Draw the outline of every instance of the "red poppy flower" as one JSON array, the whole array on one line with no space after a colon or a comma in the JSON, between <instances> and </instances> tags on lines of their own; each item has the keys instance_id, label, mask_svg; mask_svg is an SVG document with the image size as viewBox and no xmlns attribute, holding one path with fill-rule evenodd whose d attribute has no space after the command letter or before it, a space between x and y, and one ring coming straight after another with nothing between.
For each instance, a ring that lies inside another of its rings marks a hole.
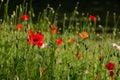
<instances>
[{"instance_id":1,"label":"red poppy flower","mask_svg":"<svg viewBox=\"0 0 120 80\"><path fill-rule=\"evenodd\" d=\"M53 23L51 26L51 29L56 29L56 27Z\"/></svg>"},{"instance_id":2,"label":"red poppy flower","mask_svg":"<svg viewBox=\"0 0 120 80\"><path fill-rule=\"evenodd\" d=\"M52 34L56 34L58 32L56 31L58 30L54 29L50 31L52 31Z\"/></svg>"},{"instance_id":3,"label":"red poppy flower","mask_svg":"<svg viewBox=\"0 0 120 80\"><path fill-rule=\"evenodd\" d=\"M37 34L33 34L35 33L29 35L28 38L28 42L26 43L30 44L31 43L38 46L38 47L42 47L44 40L44 35L39 32Z\"/></svg>"},{"instance_id":4,"label":"red poppy flower","mask_svg":"<svg viewBox=\"0 0 120 80\"><path fill-rule=\"evenodd\" d=\"M52 34L56 34L58 32L55 25L53 23L51 26L51 30Z\"/></svg>"},{"instance_id":5,"label":"red poppy flower","mask_svg":"<svg viewBox=\"0 0 120 80\"><path fill-rule=\"evenodd\" d=\"M55 43L57 44L55 45L60 45L65 41L61 38L57 39Z\"/></svg>"},{"instance_id":6,"label":"red poppy flower","mask_svg":"<svg viewBox=\"0 0 120 80\"><path fill-rule=\"evenodd\" d=\"M28 31L29 36L30 35L34 35L34 31L31 29L29 30Z\"/></svg>"},{"instance_id":7,"label":"red poppy flower","mask_svg":"<svg viewBox=\"0 0 120 80\"><path fill-rule=\"evenodd\" d=\"M29 31L28 29L28 38L27 45L31 44L32 42L31 37L34 36L34 32L31 28Z\"/></svg>"},{"instance_id":8,"label":"red poppy flower","mask_svg":"<svg viewBox=\"0 0 120 80\"><path fill-rule=\"evenodd\" d=\"M27 14L24 14L21 18L22 21L27 21L29 17Z\"/></svg>"},{"instance_id":9,"label":"red poppy flower","mask_svg":"<svg viewBox=\"0 0 120 80\"><path fill-rule=\"evenodd\" d=\"M88 33L85 31L77 34L83 39L88 38Z\"/></svg>"},{"instance_id":10,"label":"red poppy flower","mask_svg":"<svg viewBox=\"0 0 120 80\"><path fill-rule=\"evenodd\" d=\"M106 64L106 68L109 70L113 70L115 68L115 64L111 62L109 62Z\"/></svg>"},{"instance_id":11,"label":"red poppy flower","mask_svg":"<svg viewBox=\"0 0 120 80\"><path fill-rule=\"evenodd\" d=\"M112 71L110 71L110 77L113 77L114 76L114 72Z\"/></svg>"},{"instance_id":12,"label":"red poppy flower","mask_svg":"<svg viewBox=\"0 0 120 80\"><path fill-rule=\"evenodd\" d=\"M19 23L18 25L17 23L16 29L18 30L22 30L23 29L23 25Z\"/></svg>"},{"instance_id":13,"label":"red poppy flower","mask_svg":"<svg viewBox=\"0 0 120 80\"><path fill-rule=\"evenodd\" d=\"M96 16L90 15L89 17L92 21L96 22Z\"/></svg>"},{"instance_id":14,"label":"red poppy flower","mask_svg":"<svg viewBox=\"0 0 120 80\"><path fill-rule=\"evenodd\" d=\"M82 54L76 53L75 55L78 59L82 59Z\"/></svg>"}]
</instances>

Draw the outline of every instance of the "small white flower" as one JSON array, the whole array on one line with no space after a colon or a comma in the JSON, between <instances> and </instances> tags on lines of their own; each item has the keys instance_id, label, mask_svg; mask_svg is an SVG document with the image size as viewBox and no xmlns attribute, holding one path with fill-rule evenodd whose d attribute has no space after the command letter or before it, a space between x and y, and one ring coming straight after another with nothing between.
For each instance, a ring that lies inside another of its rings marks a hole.
<instances>
[{"instance_id":1,"label":"small white flower","mask_svg":"<svg viewBox=\"0 0 120 80\"><path fill-rule=\"evenodd\" d=\"M112 44L114 48L117 44L115 43L114 43Z\"/></svg>"},{"instance_id":2,"label":"small white flower","mask_svg":"<svg viewBox=\"0 0 120 80\"><path fill-rule=\"evenodd\" d=\"M39 48L44 48L48 46L48 45L49 44L46 43L42 44L43 45Z\"/></svg>"},{"instance_id":3,"label":"small white flower","mask_svg":"<svg viewBox=\"0 0 120 80\"><path fill-rule=\"evenodd\" d=\"M113 42L113 47L115 47L119 50L120 50L120 46L118 44L114 43Z\"/></svg>"},{"instance_id":4,"label":"small white flower","mask_svg":"<svg viewBox=\"0 0 120 80\"><path fill-rule=\"evenodd\" d=\"M90 72L87 70L85 70L85 74L88 74Z\"/></svg>"}]
</instances>

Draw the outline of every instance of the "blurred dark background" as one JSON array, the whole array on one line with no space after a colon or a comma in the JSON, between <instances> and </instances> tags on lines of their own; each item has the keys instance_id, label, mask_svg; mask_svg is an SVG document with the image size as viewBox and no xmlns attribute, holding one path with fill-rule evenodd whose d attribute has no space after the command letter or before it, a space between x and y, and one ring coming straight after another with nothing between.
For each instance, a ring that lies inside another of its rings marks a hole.
<instances>
[{"instance_id":1,"label":"blurred dark background","mask_svg":"<svg viewBox=\"0 0 120 80\"><path fill-rule=\"evenodd\" d=\"M120 13L120 0L32 0L32 4L35 12L37 13L41 11L46 8L47 4L51 4L49 5L55 9L57 8L60 3L61 5L61 7L59 11L62 12L72 12L74 9L77 2L79 2L79 4L78 11L82 12L97 13L105 13L107 11L113 12ZM10 0L9 7L10 5L10 9L14 9L16 5L22 4L21 3L25 0ZM30 1L31 0L27 0L25 1L29 3Z\"/></svg>"},{"instance_id":2,"label":"blurred dark background","mask_svg":"<svg viewBox=\"0 0 120 80\"><path fill-rule=\"evenodd\" d=\"M32 3L35 13L37 13L41 11L46 8L48 4L56 10L59 4L61 4L61 6L59 10L59 12L63 13L64 12L68 13L73 11L77 2L79 2L79 4L78 11L83 12L94 13L92 14L101 13L99 14L103 13L102 14L106 13L106 11L114 12L119 13L120 13L120 0L32 0ZM9 0L9 12L13 11L14 9L15 11L16 5L22 4L24 0ZM30 0L26 0L26 2L30 3ZM3 0L5 4L5 2L8 0ZM1 12L2 12L2 8L0 11Z\"/></svg>"},{"instance_id":3,"label":"blurred dark background","mask_svg":"<svg viewBox=\"0 0 120 80\"><path fill-rule=\"evenodd\" d=\"M112 13L113 15L114 11L117 15L118 17L120 14L120 0L32 0L32 6L36 15L38 15L38 13L44 11L42 10L46 8L48 4L50 4L51 8L52 6L55 11L58 7L60 3L61 5L61 6L59 10L60 15L62 15L62 13L67 13L69 14L73 12L77 2L79 2L78 11L81 13L88 13L92 15L98 15L105 20L104 17L105 19L107 11L109 11L111 16L109 17L113 17ZM23 0L9 0L9 14L12 14L12 11L15 10L16 6L17 5L21 4L25 1ZM0 18L3 17L4 11L3 11L4 9L4 5L0 10ZM26 0L27 3L30 4L30 0ZM4 2L5 4L7 0L4 0ZM28 8L29 10L29 7Z\"/></svg>"}]
</instances>

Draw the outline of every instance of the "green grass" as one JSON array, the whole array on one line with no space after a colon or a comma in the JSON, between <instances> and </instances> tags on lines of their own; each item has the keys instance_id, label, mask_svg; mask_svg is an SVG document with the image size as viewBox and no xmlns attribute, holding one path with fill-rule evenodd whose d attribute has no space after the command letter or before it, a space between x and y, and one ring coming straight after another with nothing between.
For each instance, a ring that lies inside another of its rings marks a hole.
<instances>
[{"instance_id":1,"label":"green grass","mask_svg":"<svg viewBox=\"0 0 120 80\"><path fill-rule=\"evenodd\" d=\"M8 16L7 10L8 8L8 3L4 4L1 4L6 6L5 11L4 19L2 19L0 33L0 79L3 80L96 80L112 80L107 69L106 70L106 65L108 62L112 62L115 64L114 73L114 78L113 80L119 80L120 76L119 78L120 73L118 73L120 70L119 66L120 61L119 56L120 58L120 51L111 45L114 43L120 44L119 39L119 30L117 30L119 19L117 22L114 14L114 29L112 33L110 34L107 33L106 30L108 19L106 19L106 27L104 28L101 24L97 24L98 21L99 23L99 16L95 16L97 17L97 21L95 22L89 19L89 14L87 15L81 15L77 10L77 6L76 6L72 16L70 17L70 21L67 21L68 19L66 12L62 21L62 26L59 26L59 20L57 10L54 10L52 7L48 6L44 11L39 14L36 22L34 23L33 19L35 14L34 13L34 9L26 10L26 4L17 6L15 11L12 12L15 13L10 15L12 16ZM44 35L45 38L43 42L49 44L44 48L39 48L38 46L31 44L32 45L27 45L26 43L28 39L28 30L30 29L34 30L35 33L40 32ZM83 39L77 34L84 31L88 32L88 37L89 38ZM56 34L52 34L51 31L50 25L55 24L58 31L58 33ZM28 14L29 16L29 20L27 21L22 21L21 18L23 14ZM62 38L64 41L61 45L57 46L55 42L58 38ZM24 29L20 30L17 30L15 26L19 23L23 24ZM75 42L71 43L68 42L69 39L75 39ZM77 53L81 54L81 58L80 59L76 56L76 52ZM101 31L101 33L97 33L95 30L99 28ZM96 79L96 76L99 76L99 79ZM99 61L98 57L102 57Z\"/></svg>"}]
</instances>

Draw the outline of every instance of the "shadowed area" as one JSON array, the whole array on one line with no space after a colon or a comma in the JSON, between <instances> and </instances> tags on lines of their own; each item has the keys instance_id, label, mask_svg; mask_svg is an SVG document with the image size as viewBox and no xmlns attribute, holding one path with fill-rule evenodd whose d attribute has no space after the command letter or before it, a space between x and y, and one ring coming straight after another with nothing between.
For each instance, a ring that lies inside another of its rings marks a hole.
<instances>
[{"instance_id":1,"label":"shadowed area","mask_svg":"<svg viewBox=\"0 0 120 80\"><path fill-rule=\"evenodd\" d=\"M98 15L100 16L102 21L101 20L101 24L104 24L106 16L107 11L109 11L109 24L112 25L113 23L112 18L113 20L113 13L115 12L117 16L118 19L120 19L119 16L120 18L120 1L118 0L99 0L101 1L95 0L68 0L70 1L66 0L32 0L32 6L36 15L40 14L38 13L40 12L44 11L42 10L46 8L48 4L55 10L58 8L59 4L61 4L61 8L60 6L58 13L59 11L59 15L61 19L63 17L63 13L67 13L68 16L71 16L72 11L73 12L77 2L79 2L78 10L81 14L83 13L87 14L88 13L92 15ZM25 1L23 0L9 0L9 4L8 11L9 14L12 14L12 11L16 9L16 5L19 5L23 3ZM0 12L0 18L3 18L4 12L4 6L2 6ZM30 0L26 0L26 1L28 4L28 11L30 7L29 8ZM4 2L5 4L7 0L4 0Z\"/></svg>"}]
</instances>

